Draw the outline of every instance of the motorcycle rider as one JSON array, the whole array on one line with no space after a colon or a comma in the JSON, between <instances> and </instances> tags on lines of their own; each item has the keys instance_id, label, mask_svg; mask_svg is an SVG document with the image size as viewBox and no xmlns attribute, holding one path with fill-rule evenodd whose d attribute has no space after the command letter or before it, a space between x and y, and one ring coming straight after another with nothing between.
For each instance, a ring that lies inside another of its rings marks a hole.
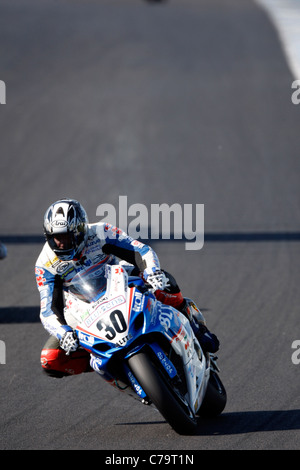
<instances>
[{"instance_id":1,"label":"motorcycle rider","mask_svg":"<svg viewBox=\"0 0 300 470\"><path fill-rule=\"evenodd\" d=\"M46 242L37 260L35 267L36 282L40 295L40 318L43 325L50 335L41 353L41 364L44 371L50 376L59 377L85 372L93 370L90 363L90 354L85 350L79 347L78 339L72 327L67 324L64 315L64 294L65 284L71 281L74 275L81 270L90 266L99 266L99 270L103 269L103 276L106 264L117 264L121 259L130 264L125 267L129 274L139 273L147 284L153 289L158 300L179 310L190 320L193 329L203 349L209 352L217 352L219 345L217 337L208 330L201 312L190 299L184 298L173 276L162 270L157 256L151 247L131 238L124 232L118 228L104 222L89 224L86 212L80 203L73 199L64 198L52 204L45 213L43 226Z\"/></svg>"}]
</instances>

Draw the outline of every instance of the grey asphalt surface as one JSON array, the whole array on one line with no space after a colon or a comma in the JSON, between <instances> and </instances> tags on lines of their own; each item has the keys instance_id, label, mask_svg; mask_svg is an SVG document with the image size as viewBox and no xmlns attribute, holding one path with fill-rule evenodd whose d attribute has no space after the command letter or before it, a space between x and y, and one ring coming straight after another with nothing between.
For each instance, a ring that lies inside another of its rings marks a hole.
<instances>
[{"instance_id":1,"label":"grey asphalt surface","mask_svg":"<svg viewBox=\"0 0 300 470\"><path fill-rule=\"evenodd\" d=\"M280 47L277 34L264 12L251 1L170 0L161 4L132 0L27 0L0 1L0 79L6 82L8 103L0 106L0 238L8 247L8 257L0 263L0 338L6 344L6 364L0 364L0 449L18 449L190 450L299 449L300 410L299 387L300 366L292 363L292 342L300 339L299 322L299 191L300 107L291 103L291 84L293 80ZM48 336L39 321L39 298L34 279L34 264L41 248L42 217L51 202L65 196L77 198L85 206L91 221L97 221L96 208L104 202L118 206L119 195L127 195L130 204L205 204L205 243L201 250L187 251L183 241L149 241L160 257L162 266L175 276L184 294L195 299L206 317L209 326L220 338L219 366L228 395L227 407L220 418L201 422L195 436L178 436L158 413L119 393L92 373L60 380L50 379L42 374L39 362L40 351Z\"/></svg>"}]
</instances>

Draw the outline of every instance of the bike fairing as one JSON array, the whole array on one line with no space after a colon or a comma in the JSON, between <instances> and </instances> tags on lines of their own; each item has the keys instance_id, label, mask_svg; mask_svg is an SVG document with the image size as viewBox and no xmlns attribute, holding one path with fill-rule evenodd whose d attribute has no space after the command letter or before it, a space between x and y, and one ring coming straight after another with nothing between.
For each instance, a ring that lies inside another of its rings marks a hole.
<instances>
[{"instance_id":1,"label":"bike fairing","mask_svg":"<svg viewBox=\"0 0 300 470\"><path fill-rule=\"evenodd\" d=\"M153 293L143 289L143 279L129 277L124 268L119 265L106 265L105 274L107 281L105 295L97 299L95 293L99 291L96 285L88 282L93 274L89 269L75 275L72 282L75 286L75 290L71 294L75 302L79 302L75 315L78 311L76 332L81 346L91 353L91 366L104 379L112 385L130 394L129 383L137 395L147 404L149 399L147 392L137 379L130 367L129 361L142 351L151 350L153 356L159 362L172 383L174 378L176 384L180 378L178 364L173 363L173 358L165 353L164 349L168 343L167 351L171 347L177 357L181 358L182 366L185 370L188 397L180 396L180 400L187 413L193 415L198 411L206 391L210 373L210 362L207 356L203 355L200 347L193 333L189 320L179 311L168 305L164 305L156 299ZM89 296L84 300L80 294L83 290L77 287L78 283L83 286L90 286ZM70 307L74 312L74 302Z\"/></svg>"},{"instance_id":2,"label":"bike fairing","mask_svg":"<svg viewBox=\"0 0 300 470\"><path fill-rule=\"evenodd\" d=\"M79 260L65 261L58 258L46 242L41 253L36 263L35 270L37 286L40 294L41 306L40 318L45 329L52 335L60 340L67 331L72 331L72 328L67 324L63 315L64 300L62 296L62 289L66 291L66 284L70 282L77 273L89 267L96 267L101 272L104 280L105 266L115 264L121 259L136 267L142 272L146 269L150 272L160 268L160 264L157 256L150 246L144 244L130 237L123 231L107 223L97 223L87 225L88 234L86 245L81 254ZM58 303L60 308L55 307Z\"/></svg>"}]
</instances>

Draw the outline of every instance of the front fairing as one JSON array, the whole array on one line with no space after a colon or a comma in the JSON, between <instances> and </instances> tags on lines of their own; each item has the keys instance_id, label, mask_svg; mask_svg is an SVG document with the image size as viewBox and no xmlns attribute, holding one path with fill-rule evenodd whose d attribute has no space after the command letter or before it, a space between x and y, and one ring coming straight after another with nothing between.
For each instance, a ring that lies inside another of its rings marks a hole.
<instances>
[{"instance_id":1,"label":"front fairing","mask_svg":"<svg viewBox=\"0 0 300 470\"><path fill-rule=\"evenodd\" d=\"M188 360L190 347L193 340L193 334L187 319L175 309L156 300L155 296L143 288L143 281L137 277L132 281L121 266L106 266L106 272L92 268L84 270L76 274L69 286L69 292L77 301L77 308L80 303L80 311L85 313L78 317L78 324L76 328L81 345L92 353L109 358L117 352L124 350L124 356L129 355L133 344L138 344L147 341L146 337L158 333L166 337L180 355L184 352L185 360Z\"/></svg>"}]
</instances>

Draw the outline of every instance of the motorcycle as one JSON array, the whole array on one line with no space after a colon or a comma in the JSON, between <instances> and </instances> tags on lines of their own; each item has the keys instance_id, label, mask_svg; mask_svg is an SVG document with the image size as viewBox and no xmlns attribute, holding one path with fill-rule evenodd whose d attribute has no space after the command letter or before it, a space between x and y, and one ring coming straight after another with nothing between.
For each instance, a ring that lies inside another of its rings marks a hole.
<instances>
[{"instance_id":1,"label":"motorcycle","mask_svg":"<svg viewBox=\"0 0 300 470\"><path fill-rule=\"evenodd\" d=\"M219 376L219 370L214 356L204 352L194 334L189 321L181 312L156 300L154 294L140 277L130 277L123 265L106 265L104 274L103 267L96 266L82 270L75 275L68 287L66 298L65 316L68 323L75 329L81 347L91 353L91 365L98 374L110 384L140 400L143 404L155 406L172 428L179 434L193 433L198 425L198 416L216 416L222 412L226 404L226 392Z\"/></svg>"}]
</instances>

